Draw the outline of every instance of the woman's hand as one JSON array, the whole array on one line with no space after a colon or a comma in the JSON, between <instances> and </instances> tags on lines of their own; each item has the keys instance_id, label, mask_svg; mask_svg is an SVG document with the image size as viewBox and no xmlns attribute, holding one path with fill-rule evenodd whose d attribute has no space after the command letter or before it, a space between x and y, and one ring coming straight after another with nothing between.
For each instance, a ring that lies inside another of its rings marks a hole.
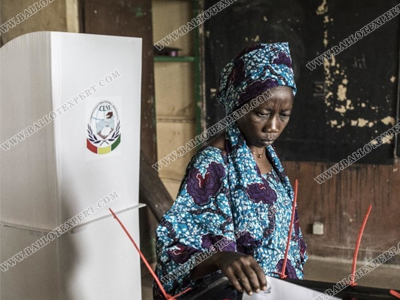
<instances>
[{"instance_id":1,"label":"woman's hand","mask_svg":"<svg viewBox=\"0 0 400 300\"><path fill-rule=\"evenodd\" d=\"M266 290L267 284L265 275L262 269L252 256L236 252L217 252L212 258L215 265L230 281L236 290L241 292L246 291L250 296L253 291L257 293L261 290Z\"/></svg>"}]
</instances>

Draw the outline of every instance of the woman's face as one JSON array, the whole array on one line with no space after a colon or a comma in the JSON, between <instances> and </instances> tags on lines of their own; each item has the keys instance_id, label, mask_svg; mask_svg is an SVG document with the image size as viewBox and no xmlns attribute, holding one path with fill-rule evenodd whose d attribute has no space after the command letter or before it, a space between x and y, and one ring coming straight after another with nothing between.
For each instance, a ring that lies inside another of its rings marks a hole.
<instances>
[{"instance_id":1,"label":"woman's face","mask_svg":"<svg viewBox=\"0 0 400 300\"><path fill-rule=\"evenodd\" d=\"M292 88L285 86L279 86L270 89L272 97L262 103L237 121L238 126L246 140L248 145L260 148L270 145L278 138L288 123L293 105L293 98Z\"/></svg>"}]
</instances>

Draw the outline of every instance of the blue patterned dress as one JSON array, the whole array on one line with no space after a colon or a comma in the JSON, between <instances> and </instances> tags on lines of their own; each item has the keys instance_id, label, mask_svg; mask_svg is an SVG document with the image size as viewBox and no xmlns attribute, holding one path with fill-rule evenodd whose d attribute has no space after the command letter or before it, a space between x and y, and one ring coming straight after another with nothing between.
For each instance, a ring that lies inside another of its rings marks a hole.
<instances>
[{"instance_id":1,"label":"blue patterned dress","mask_svg":"<svg viewBox=\"0 0 400 300\"><path fill-rule=\"evenodd\" d=\"M268 146L266 153L273 167L270 173L262 175L236 123L232 123L226 130L225 136L227 155L217 148L209 146L202 148L192 159L188 166L176 199L171 209L167 211L157 229L157 263L156 272L168 294L175 295L190 286L194 286L196 282L189 279L190 272L195 266L216 251L236 251L253 256L267 275L272 276L281 271L286 247L293 200L293 190L280 162L272 146ZM290 243L286 272L289 278L303 279L303 266L307 258L305 253L306 245L303 241L296 210L295 222ZM154 299L164 299L156 285L154 285Z\"/></svg>"}]
</instances>

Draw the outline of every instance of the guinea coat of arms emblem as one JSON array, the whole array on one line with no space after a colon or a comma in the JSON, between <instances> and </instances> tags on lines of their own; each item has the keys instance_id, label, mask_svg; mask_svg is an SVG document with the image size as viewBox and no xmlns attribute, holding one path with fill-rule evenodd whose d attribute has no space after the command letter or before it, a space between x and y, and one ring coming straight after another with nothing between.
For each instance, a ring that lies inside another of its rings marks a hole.
<instances>
[{"instance_id":1,"label":"guinea coat of arms emblem","mask_svg":"<svg viewBox=\"0 0 400 300\"><path fill-rule=\"evenodd\" d=\"M116 107L112 103L108 101L102 101L96 105L91 114L87 130L87 149L96 154L106 154L111 152L118 147L121 142L120 121Z\"/></svg>"}]
</instances>

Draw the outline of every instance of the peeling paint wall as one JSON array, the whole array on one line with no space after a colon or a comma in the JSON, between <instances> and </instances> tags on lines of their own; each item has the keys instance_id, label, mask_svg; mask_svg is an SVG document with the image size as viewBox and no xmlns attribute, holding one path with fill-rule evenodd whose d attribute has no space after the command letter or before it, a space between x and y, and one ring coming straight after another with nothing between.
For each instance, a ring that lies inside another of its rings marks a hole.
<instances>
[{"instance_id":1,"label":"peeling paint wall","mask_svg":"<svg viewBox=\"0 0 400 300\"><path fill-rule=\"evenodd\" d=\"M347 94L348 86L355 88L350 81L352 76L348 76L347 71L350 66L346 65L340 66L334 55L330 60L324 59L324 66L325 84L327 92L325 96L326 112L333 109L338 113L337 117L328 121L332 128L343 129L347 126L363 127L367 126L374 129L379 122L381 122L386 125L395 125L394 115L379 119L375 119L381 106L369 104L369 99L350 99ZM322 23L324 30L324 35L322 43L325 51L338 44L340 40L338 40L333 37L329 36L331 29L335 27L334 18L329 15L329 4L335 2L327 0L321 0L323 1L316 11L317 15L323 16ZM367 64L364 53L361 59L356 58L353 67L367 70ZM347 117L346 113L355 109L357 106L358 110L365 117ZM397 85L397 81L396 72L392 75L387 77L387 85ZM384 105L389 102L394 95L386 93ZM387 143L394 143L392 140Z\"/></svg>"}]
</instances>

